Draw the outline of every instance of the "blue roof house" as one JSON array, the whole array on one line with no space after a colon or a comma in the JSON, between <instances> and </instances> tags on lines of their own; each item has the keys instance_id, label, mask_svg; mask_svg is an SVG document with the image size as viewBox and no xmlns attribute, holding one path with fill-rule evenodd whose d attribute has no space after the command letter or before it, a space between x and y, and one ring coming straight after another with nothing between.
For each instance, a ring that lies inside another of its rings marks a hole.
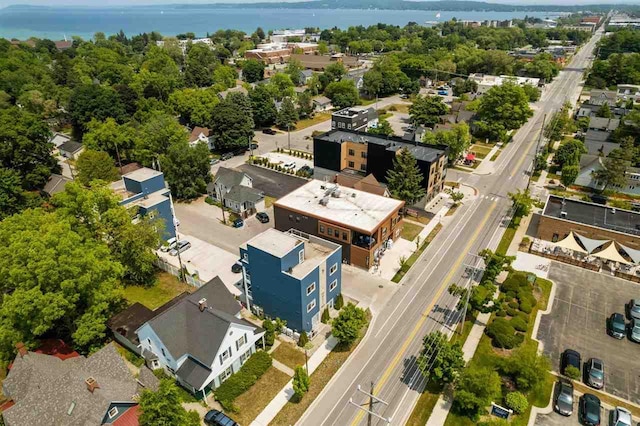
<instances>
[{"instance_id":1,"label":"blue roof house","mask_svg":"<svg viewBox=\"0 0 640 426\"><path fill-rule=\"evenodd\" d=\"M126 174L122 177L122 181L114 182L110 187L123 198L120 204L128 208L137 208L137 216L142 217L147 216L153 219L161 219L164 226L160 237L164 240L175 237L174 218L170 196L170 191L165 182L163 173L149 168L144 167Z\"/></svg>"},{"instance_id":2,"label":"blue roof house","mask_svg":"<svg viewBox=\"0 0 640 426\"><path fill-rule=\"evenodd\" d=\"M320 316L326 306L333 307L336 297L341 293L341 271L342 249L341 245L294 230L283 232L271 228L253 238L239 248L244 278L247 285L249 300L257 312L272 318L279 318L287 321L287 327L299 332L315 333L320 322Z\"/></svg>"}]
</instances>

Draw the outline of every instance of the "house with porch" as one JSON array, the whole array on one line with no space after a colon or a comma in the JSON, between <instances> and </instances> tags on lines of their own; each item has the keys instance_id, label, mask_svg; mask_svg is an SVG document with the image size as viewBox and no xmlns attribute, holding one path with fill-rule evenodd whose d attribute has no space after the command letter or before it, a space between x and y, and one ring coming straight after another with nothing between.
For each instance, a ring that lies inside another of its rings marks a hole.
<instances>
[{"instance_id":1,"label":"house with porch","mask_svg":"<svg viewBox=\"0 0 640 426\"><path fill-rule=\"evenodd\" d=\"M246 218L264 209L264 194L263 192L253 188L253 179L247 174L241 171L224 167L220 167L215 177L214 181L207 185L207 193L213 199L221 203L233 212L245 218Z\"/></svg>"}]
</instances>

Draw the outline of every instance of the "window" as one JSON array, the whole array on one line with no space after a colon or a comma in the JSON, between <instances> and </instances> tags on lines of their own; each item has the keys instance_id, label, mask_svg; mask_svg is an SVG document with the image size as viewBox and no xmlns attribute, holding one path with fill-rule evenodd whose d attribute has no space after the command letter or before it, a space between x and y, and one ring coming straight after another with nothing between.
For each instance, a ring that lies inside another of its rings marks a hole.
<instances>
[{"instance_id":1,"label":"window","mask_svg":"<svg viewBox=\"0 0 640 426\"><path fill-rule=\"evenodd\" d=\"M325 227L324 225L320 225L319 228L319 232L322 234L326 233L325 232Z\"/></svg>"},{"instance_id":2,"label":"window","mask_svg":"<svg viewBox=\"0 0 640 426\"><path fill-rule=\"evenodd\" d=\"M147 339L147 343L150 349L151 349L151 341L148 337Z\"/></svg>"},{"instance_id":3,"label":"window","mask_svg":"<svg viewBox=\"0 0 640 426\"><path fill-rule=\"evenodd\" d=\"M366 163L365 165L364 163L360 165L360 170L362 171L366 171Z\"/></svg>"},{"instance_id":4,"label":"window","mask_svg":"<svg viewBox=\"0 0 640 426\"><path fill-rule=\"evenodd\" d=\"M159 368L160 366L159 361L157 359L153 359L155 360L152 360L152 368L155 369Z\"/></svg>"},{"instance_id":5,"label":"window","mask_svg":"<svg viewBox=\"0 0 640 426\"><path fill-rule=\"evenodd\" d=\"M293 215L290 214L288 217L289 219L289 221L293 221Z\"/></svg>"},{"instance_id":6,"label":"window","mask_svg":"<svg viewBox=\"0 0 640 426\"><path fill-rule=\"evenodd\" d=\"M303 249L299 251L299 263L302 263L304 260L304 249Z\"/></svg>"},{"instance_id":7,"label":"window","mask_svg":"<svg viewBox=\"0 0 640 426\"><path fill-rule=\"evenodd\" d=\"M329 291L333 291L337 286L337 279L330 283Z\"/></svg>"},{"instance_id":8,"label":"window","mask_svg":"<svg viewBox=\"0 0 640 426\"><path fill-rule=\"evenodd\" d=\"M556 233L554 233L552 237L552 242L557 242L559 237L560 236Z\"/></svg>"},{"instance_id":9,"label":"window","mask_svg":"<svg viewBox=\"0 0 640 426\"><path fill-rule=\"evenodd\" d=\"M362 151L361 154L361 158L367 158L367 152Z\"/></svg>"},{"instance_id":10,"label":"window","mask_svg":"<svg viewBox=\"0 0 640 426\"><path fill-rule=\"evenodd\" d=\"M386 235L387 231L387 229L388 228L384 227L382 229L382 234L383 236Z\"/></svg>"},{"instance_id":11,"label":"window","mask_svg":"<svg viewBox=\"0 0 640 426\"><path fill-rule=\"evenodd\" d=\"M356 165L355 164L353 161L349 161L348 164L349 167L352 168Z\"/></svg>"},{"instance_id":12,"label":"window","mask_svg":"<svg viewBox=\"0 0 640 426\"><path fill-rule=\"evenodd\" d=\"M348 155L350 156L354 156L355 154L354 150L353 149L349 149L348 151Z\"/></svg>"},{"instance_id":13,"label":"window","mask_svg":"<svg viewBox=\"0 0 640 426\"><path fill-rule=\"evenodd\" d=\"M248 284L249 283L251 282L251 276L249 272L245 272L245 278Z\"/></svg>"},{"instance_id":14,"label":"window","mask_svg":"<svg viewBox=\"0 0 640 426\"><path fill-rule=\"evenodd\" d=\"M340 231L339 229L335 229L334 231L334 235L336 238L340 238Z\"/></svg>"},{"instance_id":15,"label":"window","mask_svg":"<svg viewBox=\"0 0 640 426\"><path fill-rule=\"evenodd\" d=\"M336 121L332 121L332 128L335 128L336 126Z\"/></svg>"},{"instance_id":16,"label":"window","mask_svg":"<svg viewBox=\"0 0 640 426\"><path fill-rule=\"evenodd\" d=\"M351 129L351 125L349 122L347 125L348 130L349 129Z\"/></svg>"},{"instance_id":17,"label":"window","mask_svg":"<svg viewBox=\"0 0 640 426\"><path fill-rule=\"evenodd\" d=\"M299 223L301 219L300 216L296 216L296 222Z\"/></svg>"},{"instance_id":18,"label":"window","mask_svg":"<svg viewBox=\"0 0 640 426\"><path fill-rule=\"evenodd\" d=\"M243 253L243 260L247 262L248 262L248 253Z\"/></svg>"},{"instance_id":19,"label":"window","mask_svg":"<svg viewBox=\"0 0 640 426\"><path fill-rule=\"evenodd\" d=\"M221 365L225 361L231 357L232 352L230 347L220 354L220 359Z\"/></svg>"},{"instance_id":20,"label":"window","mask_svg":"<svg viewBox=\"0 0 640 426\"><path fill-rule=\"evenodd\" d=\"M308 296L314 292L316 288L316 284L314 281L312 284L307 287L306 291L306 295Z\"/></svg>"},{"instance_id":21,"label":"window","mask_svg":"<svg viewBox=\"0 0 640 426\"><path fill-rule=\"evenodd\" d=\"M251 356L251 350L248 350L240 356L240 361L241 365L245 363L247 359Z\"/></svg>"},{"instance_id":22,"label":"window","mask_svg":"<svg viewBox=\"0 0 640 426\"><path fill-rule=\"evenodd\" d=\"M331 266L330 271L330 275L332 275L337 271L338 267L337 263L335 263Z\"/></svg>"},{"instance_id":23,"label":"window","mask_svg":"<svg viewBox=\"0 0 640 426\"><path fill-rule=\"evenodd\" d=\"M330 227L328 227L327 230L327 235L331 236L333 233L333 229Z\"/></svg>"},{"instance_id":24,"label":"window","mask_svg":"<svg viewBox=\"0 0 640 426\"><path fill-rule=\"evenodd\" d=\"M219 379L220 383L222 383L232 375L233 371L231 366L225 370L219 377Z\"/></svg>"},{"instance_id":25,"label":"window","mask_svg":"<svg viewBox=\"0 0 640 426\"><path fill-rule=\"evenodd\" d=\"M342 239L345 241L347 241L348 237L347 232L343 231L342 234Z\"/></svg>"},{"instance_id":26,"label":"window","mask_svg":"<svg viewBox=\"0 0 640 426\"><path fill-rule=\"evenodd\" d=\"M239 338L236 342L236 348L237 350L245 344L247 343L247 335L245 334Z\"/></svg>"},{"instance_id":27,"label":"window","mask_svg":"<svg viewBox=\"0 0 640 426\"><path fill-rule=\"evenodd\" d=\"M308 313L316 307L316 301L314 298L307 306L307 313Z\"/></svg>"},{"instance_id":28,"label":"window","mask_svg":"<svg viewBox=\"0 0 640 426\"><path fill-rule=\"evenodd\" d=\"M116 407L111 407L113 408L109 409L108 414L109 419L111 419L118 415L118 408Z\"/></svg>"}]
</instances>

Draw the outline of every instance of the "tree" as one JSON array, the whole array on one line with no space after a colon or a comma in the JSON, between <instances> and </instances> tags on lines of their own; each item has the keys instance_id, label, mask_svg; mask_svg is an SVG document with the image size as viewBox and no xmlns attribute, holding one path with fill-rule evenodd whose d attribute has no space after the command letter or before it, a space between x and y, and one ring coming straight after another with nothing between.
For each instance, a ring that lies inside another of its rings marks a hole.
<instances>
[{"instance_id":1,"label":"tree","mask_svg":"<svg viewBox=\"0 0 640 426\"><path fill-rule=\"evenodd\" d=\"M167 153L170 147L177 144L185 144L188 140L188 134L184 127L171 115L157 111L153 111L146 122L142 125L137 133L134 156L137 160L147 166L151 166L158 157Z\"/></svg>"},{"instance_id":2,"label":"tree","mask_svg":"<svg viewBox=\"0 0 640 426\"><path fill-rule=\"evenodd\" d=\"M443 102L441 97L437 96L420 96L415 99L413 103L409 108L409 113L412 123L422 125L429 127L432 127L440 121L439 117L447 113L448 107Z\"/></svg>"},{"instance_id":3,"label":"tree","mask_svg":"<svg viewBox=\"0 0 640 426\"><path fill-rule=\"evenodd\" d=\"M514 209L514 216L519 217L523 217L529 214L534 202L534 200L531 196L529 189L522 190L518 189L516 193L508 193L509 196L513 203Z\"/></svg>"},{"instance_id":4,"label":"tree","mask_svg":"<svg viewBox=\"0 0 640 426\"><path fill-rule=\"evenodd\" d=\"M454 393L453 407L460 413L468 416L473 419L477 419L479 413L501 394L501 379L497 372L491 368L483 367L478 367L471 365L464 370L457 383Z\"/></svg>"},{"instance_id":5,"label":"tree","mask_svg":"<svg viewBox=\"0 0 640 426\"><path fill-rule=\"evenodd\" d=\"M427 194L423 184L424 178L418 166L415 158L411 152L403 148L393 160L393 168L387 172L387 182L388 188L393 197L404 201L408 206L414 204Z\"/></svg>"},{"instance_id":6,"label":"tree","mask_svg":"<svg viewBox=\"0 0 640 426\"><path fill-rule=\"evenodd\" d=\"M211 119L211 115L214 107L219 103L219 98L215 90L211 88L205 89L196 89L188 88L174 91L169 97L169 104L175 112L179 114L182 122L194 126L199 126L203 127L207 125Z\"/></svg>"},{"instance_id":7,"label":"tree","mask_svg":"<svg viewBox=\"0 0 640 426\"><path fill-rule=\"evenodd\" d=\"M529 100L529 102L533 102L537 101L540 97L540 90L536 87L530 84L524 84L522 87Z\"/></svg>"},{"instance_id":8,"label":"tree","mask_svg":"<svg viewBox=\"0 0 640 426\"><path fill-rule=\"evenodd\" d=\"M305 118L309 117L313 114L314 110L313 100L311 95L308 90L297 95L298 113L299 118Z\"/></svg>"},{"instance_id":9,"label":"tree","mask_svg":"<svg viewBox=\"0 0 640 426\"><path fill-rule=\"evenodd\" d=\"M505 402L508 408L512 409L516 414L520 414L525 412L529 405L528 399L523 393L519 392L511 392L506 395Z\"/></svg>"},{"instance_id":10,"label":"tree","mask_svg":"<svg viewBox=\"0 0 640 426\"><path fill-rule=\"evenodd\" d=\"M215 139L216 147L221 150L230 150L242 146L247 146L249 141L253 140L254 133L253 129L254 125L252 114L248 115L227 99L214 107L212 118L209 125L212 135Z\"/></svg>"},{"instance_id":11,"label":"tree","mask_svg":"<svg viewBox=\"0 0 640 426\"><path fill-rule=\"evenodd\" d=\"M608 188L612 186L615 187L624 187L627 183L627 178L626 174L629 166L629 161L623 158L609 156L603 160L603 166L600 168L591 172L592 177L596 180L596 184L602 187L601 191L603 192Z\"/></svg>"},{"instance_id":12,"label":"tree","mask_svg":"<svg viewBox=\"0 0 640 426\"><path fill-rule=\"evenodd\" d=\"M124 106L117 92L111 88L93 84L78 86L72 93L69 104L69 115L75 131L77 135L81 136L87 129L87 125L91 120L104 121L109 118L113 118L116 122L120 123L124 122L126 115Z\"/></svg>"},{"instance_id":13,"label":"tree","mask_svg":"<svg viewBox=\"0 0 640 426\"><path fill-rule=\"evenodd\" d=\"M459 191L450 190L448 191L447 191L451 198L454 204L452 205L457 206L464 197L464 195L463 193Z\"/></svg>"},{"instance_id":14,"label":"tree","mask_svg":"<svg viewBox=\"0 0 640 426\"><path fill-rule=\"evenodd\" d=\"M216 54L210 49L208 45L197 43L190 46L187 51L184 72L185 83L187 86L204 87L211 86L214 82L214 70L219 64Z\"/></svg>"},{"instance_id":15,"label":"tree","mask_svg":"<svg viewBox=\"0 0 640 426\"><path fill-rule=\"evenodd\" d=\"M307 335L305 331L301 331L300 335L297 345L298 343L298 346L302 347L306 346L309 342L308 336Z\"/></svg>"},{"instance_id":16,"label":"tree","mask_svg":"<svg viewBox=\"0 0 640 426\"><path fill-rule=\"evenodd\" d=\"M308 374L306 370L301 366L296 366L293 379L293 384L294 394L299 401L309 389L310 383L310 379Z\"/></svg>"},{"instance_id":17,"label":"tree","mask_svg":"<svg viewBox=\"0 0 640 426\"><path fill-rule=\"evenodd\" d=\"M260 40L264 40L265 38L265 34L264 30L260 27L259 26L256 30L256 34L259 38Z\"/></svg>"},{"instance_id":18,"label":"tree","mask_svg":"<svg viewBox=\"0 0 640 426\"><path fill-rule=\"evenodd\" d=\"M361 329L366 325L367 321L365 311L357 307L351 303L348 303L340 312L338 316L332 322L332 335L342 344L349 346L359 338Z\"/></svg>"},{"instance_id":19,"label":"tree","mask_svg":"<svg viewBox=\"0 0 640 426\"><path fill-rule=\"evenodd\" d=\"M387 136L393 135L393 128L392 130L390 123L384 118L380 118L376 126L368 129L367 132L373 134Z\"/></svg>"},{"instance_id":20,"label":"tree","mask_svg":"<svg viewBox=\"0 0 640 426\"><path fill-rule=\"evenodd\" d=\"M0 109L0 140L2 144L0 151L0 167L12 170L19 175L23 189L29 190L43 188L51 174L59 172L59 166L56 160L52 155L53 145L49 142L50 132L45 122L41 121L36 116L16 108Z\"/></svg>"},{"instance_id":21,"label":"tree","mask_svg":"<svg viewBox=\"0 0 640 426\"><path fill-rule=\"evenodd\" d=\"M283 129L287 129L291 127L294 127L298 119L298 113L293 102L290 97L288 97L283 100L276 120L276 124Z\"/></svg>"},{"instance_id":22,"label":"tree","mask_svg":"<svg viewBox=\"0 0 640 426\"><path fill-rule=\"evenodd\" d=\"M162 165L163 172L167 179L173 195L179 199L192 199L197 197L206 192L206 186L211 180L209 160L209 151L207 145L203 143L198 143L195 147L191 147L185 142L172 144L165 155L161 156L160 161Z\"/></svg>"},{"instance_id":23,"label":"tree","mask_svg":"<svg viewBox=\"0 0 640 426\"><path fill-rule=\"evenodd\" d=\"M329 323L330 319L330 315L328 307L325 307L325 308L322 313L321 320L322 323L325 324Z\"/></svg>"},{"instance_id":24,"label":"tree","mask_svg":"<svg viewBox=\"0 0 640 426\"><path fill-rule=\"evenodd\" d=\"M481 121L478 124L480 133L490 138L499 139L504 139L506 131L518 128L527 121L529 117L533 114L529 106L529 99L523 88L511 82L506 82L501 85L493 87L482 96L480 100L477 113L477 118Z\"/></svg>"},{"instance_id":25,"label":"tree","mask_svg":"<svg viewBox=\"0 0 640 426\"><path fill-rule=\"evenodd\" d=\"M300 86L304 84L301 72L305 69L302 65L299 60L290 59L285 69L285 73L289 76L292 82L296 86Z\"/></svg>"},{"instance_id":26,"label":"tree","mask_svg":"<svg viewBox=\"0 0 640 426\"><path fill-rule=\"evenodd\" d=\"M249 98L251 102L254 123L258 127L267 127L274 124L278 113L273 99L269 91L265 85L256 85L249 93Z\"/></svg>"},{"instance_id":27,"label":"tree","mask_svg":"<svg viewBox=\"0 0 640 426\"><path fill-rule=\"evenodd\" d=\"M597 113L597 117L609 118L613 118L613 114L608 103L605 102L599 109Z\"/></svg>"},{"instance_id":28,"label":"tree","mask_svg":"<svg viewBox=\"0 0 640 426\"><path fill-rule=\"evenodd\" d=\"M196 426L200 425L199 416L191 416L182 405L180 391L173 380L166 378L161 380L157 391L153 391L145 389L140 396L139 405L141 412L139 419L140 426L154 426L165 425L188 426Z\"/></svg>"},{"instance_id":29,"label":"tree","mask_svg":"<svg viewBox=\"0 0 640 426\"><path fill-rule=\"evenodd\" d=\"M271 93L272 97L276 100L280 101L286 98L295 96L294 85L293 81L288 74L284 73L277 73L271 77L267 86Z\"/></svg>"},{"instance_id":30,"label":"tree","mask_svg":"<svg viewBox=\"0 0 640 426\"><path fill-rule=\"evenodd\" d=\"M443 130L435 132L427 132L423 138L425 143L434 144L445 145L449 147L448 154L449 161L452 162L460 158L463 153L467 151L471 144L471 136L468 124L463 122L456 124L454 124L450 130Z\"/></svg>"},{"instance_id":31,"label":"tree","mask_svg":"<svg viewBox=\"0 0 640 426\"><path fill-rule=\"evenodd\" d=\"M88 149L81 153L76 162L76 169L78 173L77 177L79 181L85 185L87 185L91 182L98 179L108 183L119 179L118 169L114 165L113 160L107 152Z\"/></svg>"},{"instance_id":32,"label":"tree","mask_svg":"<svg viewBox=\"0 0 640 426\"><path fill-rule=\"evenodd\" d=\"M340 310L343 308L344 304L344 302L342 294L338 294L336 297L335 303L334 306L336 310Z\"/></svg>"},{"instance_id":33,"label":"tree","mask_svg":"<svg viewBox=\"0 0 640 426\"><path fill-rule=\"evenodd\" d=\"M218 65L215 69L213 73L213 83L217 85L219 84L226 89L232 88L236 86L236 81L238 76L236 71L233 67L226 65Z\"/></svg>"},{"instance_id":34,"label":"tree","mask_svg":"<svg viewBox=\"0 0 640 426\"><path fill-rule=\"evenodd\" d=\"M14 170L4 168L0 168L0 221L5 218L22 210L25 204L25 196L22 189L20 175Z\"/></svg>"},{"instance_id":35,"label":"tree","mask_svg":"<svg viewBox=\"0 0 640 426\"><path fill-rule=\"evenodd\" d=\"M560 146L556 152L554 156L554 160L558 165L562 167L565 165L578 165L580 160L581 155L586 153L587 150L583 142L577 139L569 139Z\"/></svg>"},{"instance_id":36,"label":"tree","mask_svg":"<svg viewBox=\"0 0 640 426\"><path fill-rule=\"evenodd\" d=\"M275 327L274 322L268 319L264 319L262 326L264 328L265 332L265 345L268 347L274 346L273 345L275 341Z\"/></svg>"},{"instance_id":37,"label":"tree","mask_svg":"<svg viewBox=\"0 0 640 426\"><path fill-rule=\"evenodd\" d=\"M574 183L579 173L580 169L579 165L575 165L566 165L562 167L561 172L561 182L566 188Z\"/></svg>"},{"instance_id":38,"label":"tree","mask_svg":"<svg viewBox=\"0 0 640 426\"><path fill-rule=\"evenodd\" d=\"M534 388L540 383L544 382L547 375L551 368L551 364L548 358L541 354L539 354L535 345L523 345L514 351L506 360L503 368L505 373L513 377L519 389L526 392Z\"/></svg>"},{"instance_id":39,"label":"tree","mask_svg":"<svg viewBox=\"0 0 640 426\"><path fill-rule=\"evenodd\" d=\"M131 158L136 135L132 127L128 125L120 125L112 118L108 118L104 121L92 120L86 125L86 132L84 133L83 142L86 148L90 150L107 152L112 158L116 158L119 164L125 158Z\"/></svg>"},{"instance_id":40,"label":"tree","mask_svg":"<svg viewBox=\"0 0 640 426\"><path fill-rule=\"evenodd\" d=\"M441 384L454 382L465 365L463 357L462 348L459 343L451 343L446 335L436 330L424 337L422 351L418 361L418 366L424 375Z\"/></svg>"},{"instance_id":41,"label":"tree","mask_svg":"<svg viewBox=\"0 0 640 426\"><path fill-rule=\"evenodd\" d=\"M342 81L332 82L328 84L325 90L325 94L332 102L334 108L341 109L357 105L359 101L359 94L354 82L351 80L340 80Z\"/></svg>"},{"instance_id":42,"label":"tree","mask_svg":"<svg viewBox=\"0 0 640 426\"><path fill-rule=\"evenodd\" d=\"M252 83L260 81L264 79L264 73L265 65L261 62L254 59L250 59L242 62L242 72L244 80L249 83Z\"/></svg>"},{"instance_id":43,"label":"tree","mask_svg":"<svg viewBox=\"0 0 640 426\"><path fill-rule=\"evenodd\" d=\"M465 93L472 93L476 92L478 87L477 83L473 80L465 80L461 78L454 79L455 83L453 86L453 92L454 96L460 96Z\"/></svg>"}]
</instances>

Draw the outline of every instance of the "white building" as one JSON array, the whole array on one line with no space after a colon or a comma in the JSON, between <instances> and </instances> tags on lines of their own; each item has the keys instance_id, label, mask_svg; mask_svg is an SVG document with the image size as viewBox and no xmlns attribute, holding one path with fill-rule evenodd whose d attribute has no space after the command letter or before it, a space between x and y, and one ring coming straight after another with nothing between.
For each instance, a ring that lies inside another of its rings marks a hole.
<instances>
[{"instance_id":1,"label":"white building","mask_svg":"<svg viewBox=\"0 0 640 426\"><path fill-rule=\"evenodd\" d=\"M478 86L477 93L481 95L485 93L494 86L499 86L508 81L512 82L521 86L528 84L538 88L541 79L537 78L511 76L503 75L495 76L478 73L469 74L469 79L476 82Z\"/></svg>"}]
</instances>

